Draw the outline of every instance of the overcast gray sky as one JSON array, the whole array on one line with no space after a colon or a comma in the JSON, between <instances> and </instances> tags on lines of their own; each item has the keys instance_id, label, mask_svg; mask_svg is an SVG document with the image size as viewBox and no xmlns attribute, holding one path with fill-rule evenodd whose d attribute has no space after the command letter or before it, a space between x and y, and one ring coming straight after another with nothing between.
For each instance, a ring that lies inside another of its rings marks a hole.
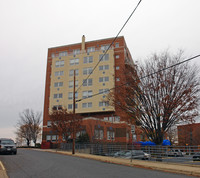
<instances>
[{"instance_id":1,"label":"overcast gray sky","mask_svg":"<svg viewBox=\"0 0 200 178\"><path fill-rule=\"evenodd\" d=\"M31 108L36 111L43 111L45 79L47 55L48 48L63 45L77 43L81 42L82 35L86 35L86 41L90 41L105 38L114 37L132 12L139 0L102 0L100 1L90 0L11 0L0 0L0 79L1 83L0 94L0 137L8 137L15 138L14 131L20 112L27 108ZM187 56L192 56L200 54L200 0L143 0L139 7L126 26L121 33L125 38L133 59L139 61L150 55L154 52L159 52L168 49L172 52L176 52L180 48L185 50ZM200 58L196 58L192 62L200 66Z\"/></svg>"}]
</instances>

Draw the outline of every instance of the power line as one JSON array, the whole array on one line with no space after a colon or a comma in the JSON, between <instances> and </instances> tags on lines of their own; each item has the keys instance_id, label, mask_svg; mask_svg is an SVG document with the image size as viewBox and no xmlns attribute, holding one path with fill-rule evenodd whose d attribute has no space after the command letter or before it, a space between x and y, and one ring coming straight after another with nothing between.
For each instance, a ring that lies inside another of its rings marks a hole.
<instances>
[{"instance_id":1,"label":"power line","mask_svg":"<svg viewBox=\"0 0 200 178\"><path fill-rule=\"evenodd\" d=\"M76 91L77 93L78 91L83 85L91 75L97 67L107 53L108 51L116 40L121 32L128 22L136 10L140 4L142 0L140 0L130 15L122 27L119 31L116 36L113 40L109 46L106 50L105 52L101 57L98 62L95 66L93 70L91 72L87 77Z\"/></svg>"},{"instance_id":2,"label":"power line","mask_svg":"<svg viewBox=\"0 0 200 178\"><path fill-rule=\"evenodd\" d=\"M197 55L192 57L188 59L187 59L175 64L162 69L147 75L140 78L135 81L139 80L138 81L151 76L157 73L161 72L170 68L172 68L176 66L192 60L196 58L200 57L200 55ZM77 102L93 97L104 93L106 92L101 92L97 93L88 97L81 99L75 101ZM107 91L110 91L114 89L119 88L123 86L128 84L130 82L126 82L128 83L125 83L121 85L114 87L110 89L105 90Z\"/></svg>"}]
</instances>

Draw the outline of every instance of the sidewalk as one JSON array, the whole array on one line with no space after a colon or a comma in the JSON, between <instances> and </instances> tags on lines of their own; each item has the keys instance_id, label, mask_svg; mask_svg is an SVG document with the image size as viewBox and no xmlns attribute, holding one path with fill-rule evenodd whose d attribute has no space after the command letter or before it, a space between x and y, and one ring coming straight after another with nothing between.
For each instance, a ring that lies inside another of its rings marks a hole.
<instances>
[{"instance_id":1,"label":"sidewalk","mask_svg":"<svg viewBox=\"0 0 200 178\"><path fill-rule=\"evenodd\" d=\"M0 178L8 178L8 177L6 173L6 171L1 161L0 162Z\"/></svg>"},{"instance_id":2,"label":"sidewalk","mask_svg":"<svg viewBox=\"0 0 200 178\"><path fill-rule=\"evenodd\" d=\"M37 151L43 151L66 155L78 157L89 159L97 160L100 161L110 163L122 165L134 167L145 168L149 169L162 171L174 173L189 175L200 177L200 165L189 165L173 163L157 162L153 161L149 161L137 160L133 159L131 163L130 160L119 158L110 157L104 156L100 156L87 154L81 153L77 153L74 155L73 156L71 152L63 151L58 151L49 149L47 150L42 150L37 149Z\"/></svg>"}]
</instances>

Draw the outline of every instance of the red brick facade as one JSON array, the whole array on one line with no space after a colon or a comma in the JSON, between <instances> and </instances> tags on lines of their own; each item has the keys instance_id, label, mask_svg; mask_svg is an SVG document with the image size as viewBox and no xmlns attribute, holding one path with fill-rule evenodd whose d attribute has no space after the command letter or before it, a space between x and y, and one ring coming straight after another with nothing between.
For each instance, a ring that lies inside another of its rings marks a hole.
<instances>
[{"instance_id":1,"label":"red brick facade","mask_svg":"<svg viewBox=\"0 0 200 178\"><path fill-rule=\"evenodd\" d=\"M188 146L200 145L200 123L194 123L196 124L191 124L178 126L178 141L179 145L183 146L187 146L190 145Z\"/></svg>"}]
</instances>

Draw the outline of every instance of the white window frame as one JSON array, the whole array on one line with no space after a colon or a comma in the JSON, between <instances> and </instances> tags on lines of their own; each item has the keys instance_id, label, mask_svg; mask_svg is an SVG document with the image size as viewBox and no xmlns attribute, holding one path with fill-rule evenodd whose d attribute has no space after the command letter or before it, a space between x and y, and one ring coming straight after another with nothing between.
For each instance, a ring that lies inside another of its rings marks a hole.
<instances>
[{"instance_id":1,"label":"white window frame","mask_svg":"<svg viewBox=\"0 0 200 178\"><path fill-rule=\"evenodd\" d=\"M67 51L63 51L65 52L59 52L59 57L66 56L67 56Z\"/></svg>"},{"instance_id":2,"label":"white window frame","mask_svg":"<svg viewBox=\"0 0 200 178\"><path fill-rule=\"evenodd\" d=\"M56 71L55 74L55 76L63 76L64 75L64 71Z\"/></svg>"},{"instance_id":3,"label":"white window frame","mask_svg":"<svg viewBox=\"0 0 200 178\"><path fill-rule=\"evenodd\" d=\"M99 70L109 70L109 65L101 65L103 66L99 66Z\"/></svg>"},{"instance_id":4,"label":"white window frame","mask_svg":"<svg viewBox=\"0 0 200 178\"><path fill-rule=\"evenodd\" d=\"M69 81L68 84L69 84L69 88L73 88L74 84L74 81ZM75 83L75 87L78 87L78 80L76 80Z\"/></svg>"},{"instance_id":5,"label":"white window frame","mask_svg":"<svg viewBox=\"0 0 200 178\"><path fill-rule=\"evenodd\" d=\"M74 58L76 59L70 59L70 65L78 65L79 63L79 58Z\"/></svg>"},{"instance_id":6,"label":"white window frame","mask_svg":"<svg viewBox=\"0 0 200 178\"><path fill-rule=\"evenodd\" d=\"M54 94L54 99L61 98L63 97L63 94L61 93L57 93L59 94Z\"/></svg>"},{"instance_id":7,"label":"white window frame","mask_svg":"<svg viewBox=\"0 0 200 178\"><path fill-rule=\"evenodd\" d=\"M80 49L74 49L73 52L74 55L76 55L80 54Z\"/></svg>"},{"instance_id":8,"label":"white window frame","mask_svg":"<svg viewBox=\"0 0 200 178\"><path fill-rule=\"evenodd\" d=\"M47 127L50 128L51 126L52 121L47 121Z\"/></svg>"},{"instance_id":9,"label":"white window frame","mask_svg":"<svg viewBox=\"0 0 200 178\"><path fill-rule=\"evenodd\" d=\"M83 58L83 63L85 64L89 63L93 63L93 56L87 56Z\"/></svg>"},{"instance_id":10,"label":"white window frame","mask_svg":"<svg viewBox=\"0 0 200 178\"><path fill-rule=\"evenodd\" d=\"M101 50L106 51L109 47L111 45L101 45Z\"/></svg>"},{"instance_id":11,"label":"white window frame","mask_svg":"<svg viewBox=\"0 0 200 178\"><path fill-rule=\"evenodd\" d=\"M99 77L99 82L108 82L109 81L109 77L107 76L105 77Z\"/></svg>"},{"instance_id":12,"label":"white window frame","mask_svg":"<svg viewBox=\"0 0 200 178\"><path fill-rule=\"evenodd\" d=\"M83 75L88 75L92 73L93 69L92 67L87 67L89 68L83 68Z\"/></svg>"},{"instance_id":13,"label":"white window frame","mask_svg":"<svg viewBox=\"0 0 200 178\"><path fill-rule=\"evenodd\" d=\"M71 69L69 72L69 76L74 76L74 69ZM75 75L78 76L79 74L79 70L77 69L75 69Z\"/></svg>"},{"instance_id":14,"label":"white window frame","mask_svg":"<svg viewBox=\"0 0 200 178\"><path fill-rule=\"evenodd\" d=\"M54 87L62 87L63 86L63 82L55 82L54 85Z\"/></svg>"},{"instance_id":15,"label":"white window frame","mask_svg":"<svg viewBox=\"0 0 200 178\"><path fill-rule=\"evenodd\" d=\"M115 132L113 131L107 130L107 140L115 140Z\"/></svg>"},{"instance_id":16,"label":"white window frame","mask_svg":"<svg viewBox=\"0 0 200 178\"><path fill-rule=\"evenodd\" d=\"M49 141L51 141L51 135L46 135L46 139L47 143Z\"/></svg>"},{"instance_id":17,"label":"white window frame","mask_svg":"<svg viewBox=\"0 0 200 178\"><path fill-rule=\"evenodd\" d=\"M90 79L83 80L83 86L92 86L93 84L93 79L92 78L88 78Z\"/></svg>"},{"instance_id":18,"label":"white window frame","mask_svg":"<svg viewBox=\"0 0 200 178\"><path fill-rule=\"evenodd\" d=\"M65 66L64 65L64 60L60 61L56 61L55 66L56 68L61 67Z\"/></svg>"},{"instance_id":19,"label":"white window frame","mask_svg":"<svg viewBox=\"0 0 200 178\"><path fill-rule=\"evenodd\" d=\"M100 101L99 103L99 107L105 107L109 106L109 102L107 101Z\"/></svg>"},{"instance_id":20,"label":"white window frame","mask_svg":"<svg viewBox=\"0 0 200 178\"><path fill-rule=\"evenodd\" d=\"M108 94L110 92L109 89L99 89L99 93L102 94Z\"/></svg>"},{"instance_id":21,"label":"white window frame","mask_svg":"<svg viewBox=\"0 0 200 178\"><path fill-rule=\"evenodd\" d=\"M68 100L72 100L73 98L73 92L68 92ZM75 99L79 98L78 97L78 93L76 91L75 93Z\"/></svg>"},{"instance_id":22,"label":"white window frame","mask_svg":"<svg viewBox=\"0 0 200 178\"><path fill-rule=\"evenodd\" d=\"M108 61L109 59L109 54L100 54L99 57L99 62L100 60L103 61ZM103 55L103 59L102 57Z\"/></svg>"},{"instance_id":23,"label":"white window frame","mask_svg":"<svg viewBox=\"0 0 200 178\"><path fill-rule=\"evenodd\" d=\"M92 90L87 90L89 91L83 91L82 94L82 98L87 98L91 97L93 93Z\"/></svg>"},{"instance_id":24,"label":"white window frame","mask_svg":"<svg viewBox=\"0 0 200 178\"><path fill-rule=\"evenodd\" d=\"M95 51L95 47L88 47L87 49L87 53L94 52Z\"/></svg>"},{"instance_id":25,"label":"white window frame","mask_svg":"<svg viewBox=\"0 0 200 178\"><path fill-rule=\"evenodd\" d=\"M92 102L87 102L89 103L82 103L82 108L92 108Z\"/></svg>"}]
</instances>

